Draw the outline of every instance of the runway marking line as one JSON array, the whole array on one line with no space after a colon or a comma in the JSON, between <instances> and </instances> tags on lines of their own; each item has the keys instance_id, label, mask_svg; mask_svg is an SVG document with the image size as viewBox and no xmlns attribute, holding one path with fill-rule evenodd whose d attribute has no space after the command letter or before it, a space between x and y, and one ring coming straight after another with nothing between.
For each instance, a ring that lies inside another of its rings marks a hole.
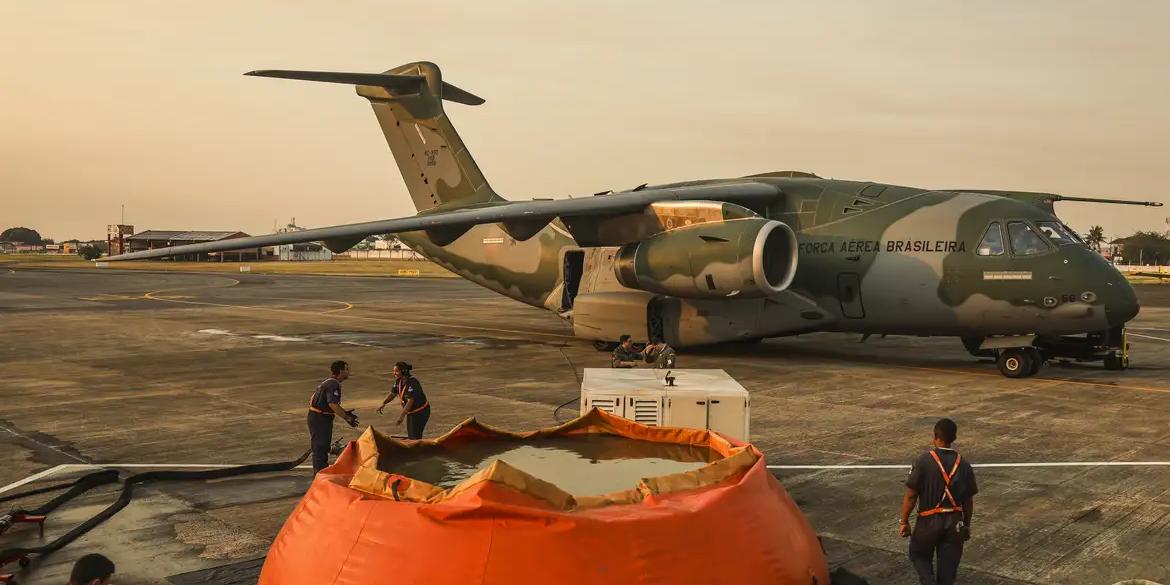
<instances>
[{"instance_id":1,"label":"runway marking line","mask_svg":"<svg viewBox=\"0 0 1170 585\"><path fill-rule=\"evenodd\" d=\"M241 466L236 464L192 464L170 463L106 463L102 464L62 464L46 469L0 488L0 495L20 487L65 471L112 468L119 469L219 469ZM1029 462L1007 463L981 463L971 464L976 468L1029 468L1106 467L1170 467L1170 461L1091 461L1087 462ZM909 469L911 465L897 464L820 465L766 465L769 470L902 470ZM293 469L311 469L312 465L302 464Z\"/></svg>"},{"instance_id":2,"label":"runway marking line","mask_svg":"<svg viewBox=\"0 0 1170 585\"><path fill-rule=\"evenodd\" d=\"M51 476L64 471L111 468L132 469L220 469L240 466L229 464L61 464L42 471L23 479L9 484L0 488L0 495L22 486ZM312 469L312 465L299 465L293 469Z\"/></svg>"},{"instance_id":3,"label":"runway marking line","mask_svg":"<svg viewBox=\"0 0 1170 585\"><path fill-rule=\"evenodd\" d=\"M240 284L240 280L229 278L233 282L225 286L206 286L186 287L167 289L145 292L141 296L132 298L138 299L143 298L152 300L190 304L198 304L214 306L256 309L279 310L268 307L243 305L233 305L200 301L185 300L195 298L189 295L163 295L163 293L203 288L229 288ZM286 300L331 303L343 305L341 308L320 312L320 314L326 314L344 311L354 308L353 304L343 301L328 299L305 299L290 297L257 297L266 300Z\"/></svg>"},{"instance_id":4,"label":"runway marking line","mask_svg":"<svg viewBox=\"0 0 1170 585\"><path fill-rule=\"evenodd\" d=\"M1129 332L1127 330L1126 336L1157 340L1162 341L1170 342L1170 338L1166 338L1147 335Z\"/></svg>"},{"instance_id":5,"label":"runway marking line","mask_svg":"<svg viewBox=\"0 0 1170 585\"><path fill-rule=\"evenodd\" d=\"M1082 467L1170 467L1170 461L1097 461L1093 462L1030 462L1008 463L979 463L971 464L975 468L1026 468L1030 467L1041 468ZM790 470L899 470L908 469L912 466L904 464L814 465L767 465L767 469Z\"/></svg>"},{"instance_id":6,"label":"runway marking line","mask_svg":"<svg viewBox=\"0 0 1170 585\"><path fill-rule=\"evenodd\" d=\"M58 472L64 465L58 465L29 476L23 479L11 483L6 486L0 488L0 494L2 494L27 484L50 476Z\"/></svg>"},{"instance_id":7,"label":"runway marking line","mask_svg":"<svg viewBox=\"0 0 1170 585\"><path fill-rule=\"evenodd\" d=\"M19 432L16 429L0 424L0 430L19 438L59 454L72 460L84 463L84 459L81 458L64 451L62 451L60 447L48 444Z\"/></svg>"},{"instance_id":8,"label":"runway marking line","mask_svg":"<svg viewBox=\"0 0 1170 585\"><path fill-rule=\"evenodd\" d=\"M1128 385L1103 382L1096 382L1055 378L1034 378L1029 379L1036 382L1050 382L1129 390L1170 394L1170 389ZM982 376L1003 377L997 373L976 371L961 369L949 369L886 363L881 365L886 367L919 370L943 373L976 375Z\"/></svg>"},{"instance_id":9,"label":"runway marking line","mask_svg":"<svg viewBox=\"0 0 1170 585\"><path fill-rule=\"evenodd\" d=\"M463 329L467 330L504 333L529 336L533 335L545 337L553 337L563 339L578 339L570 335L531 331L517 330L445 323L385 318L373 316L340 315L344 317L359 319L366 321L377 321L408 325L417 325ZM286 313L297 315L315 314L320 315L333 314L350 309L354 306L346 302L323 299L311 299L313 300L339 303L347 305L345 308L322 312L315 312L260 306L238 305L200 301L182 300L156 296L160 293L181 289L168 289L144 293L143 298L154 300L184 304L191 304L236 309L261 310ZM225 288L239 284L239 280L231 279L235 283L224 287L202 287L205 288Z\"/></svg>"},{"instance_id":10,"label":"runway marking line","mask_svg":"<svg viewBox=\"0 0 1170 585\"><path fill-rule=\"evenodd\" d=\"M579 339L575 336L531 331L524 331L476 326L384 318L369 316L346 315L346 317L352 317L370 321L379 321L404 324L456 328L469 330L552 337L563 339ZM221 287L188 287L155 291L144 293L143 297L160 301L221 307L225 308L263 310L303 315L310 312L287 309L257 306L250 306L161 298L154 295L164 292L179 290L188 290L192 288L225 288L241 284L237 279L228 278L234 283ZM1170 393L1170 389L1105 383L1048 378L1034 378L1038 382L1044 381L1162 393ZM986 376L997 376L999 374L979 372L968 370L951 370L940 368L894 364L885 364L897 368L950 373L957 373ZM325 314L341 311L335 310L317 314Z\"/></svg>"},{"instance_id":11,"label":"runway marking line","mask_svg":"<svg viewBox=\"0 0 1170 585\"><path fill-rule=\"evenodd\" d=\"M1145 327L1125 327L1126 331L1149 331L1170 332L1170 329L1163 328Z\"/></svg>"}]
</instances>

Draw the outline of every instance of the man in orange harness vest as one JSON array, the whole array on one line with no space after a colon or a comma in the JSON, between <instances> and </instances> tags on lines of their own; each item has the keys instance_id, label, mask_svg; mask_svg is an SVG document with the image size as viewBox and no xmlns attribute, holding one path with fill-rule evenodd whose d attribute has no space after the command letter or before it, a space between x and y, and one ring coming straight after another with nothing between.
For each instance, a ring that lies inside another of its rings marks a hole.
<instances>
[{"instance_id":1,"label":"man in orange harness vest","mask_svg":"<svg viewBox=\"0 0 1170 585\"><path fill-rule=\"evenodd\" d=\"M333 424L338 415L352 427L357 426L357 417L350 411L346 411L341 408L341 383L349 377L350 372L346 361L337 360L330 365L331 376L320 383L310 398L307 418L312 452L312 462L314 475L327 467L332 438Z\"/></svg>"},{"instance_id":2,"label":"man in orange harness vest","mask_svg":"<svg viewBox=\"0 0 1170 585\"><path fill-rule=\"evenodd\" d=\"M970 538L970 528L973 512L973 498L978 490L973 469L951 446L957 435L957 424L945 417L934 424L933 449L925 452L916 459L906 480L906 490L900 515L899 534L903 537L910 537L909 556L922 585L952 585L955 581L965 541ZM909 527L908 518L917 501L918 512L913 531ZM937 571L934 565L937 556Z\"/></svg>"}]
</instances>

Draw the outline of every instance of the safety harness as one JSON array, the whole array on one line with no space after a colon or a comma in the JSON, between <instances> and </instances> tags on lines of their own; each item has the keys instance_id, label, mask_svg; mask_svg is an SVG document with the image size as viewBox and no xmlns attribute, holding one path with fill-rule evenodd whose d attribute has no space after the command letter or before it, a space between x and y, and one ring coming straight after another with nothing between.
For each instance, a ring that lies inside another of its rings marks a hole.
<instances>
[{"instance_id":1,"label":"safety harness","mask_svg":"<svg viewBox=\"0 0 1170 585\"><path fill-rule=\"evenodd\" d=\"M962 508L954 498L949 488L951 481L957 472L961 461L961 456L956 452L956 459L950 473L947 472L937 453L931 449L930 454L936 463L944 481L943 495L936 506L930 509L918 512L918 517L923 517L941 513L947 513L962 512ZM944 502L949 502L949 507L943 506Z\"/></svg>"},{"instance_id":2,"label":"safety harness","mask_svg":"<svg viewBox=\"0 0 1170 585\"><path fill-rule=\"evenodd\" d=\"M407 400L405 396L405 391L409 385L409 376L405 376L397 383L398 395L403 406L405 407ZM418 413L429 407L429 400L418 407L406 412L407 416Z\"/></svg>"},{"instance_id":3,"label":"safety harness","mask_svg":"<svg viewBox=\"0 0 1170 585\"><path fill-rule=\"evenodd\" d=\"M335 413L331 411L326 411L315 407L314 402L322 390L323 381L311 395L309 403L309 411L328 416L335 416ZM328 379L334 379L333 377Z\"/></svg>"}]
</instances>

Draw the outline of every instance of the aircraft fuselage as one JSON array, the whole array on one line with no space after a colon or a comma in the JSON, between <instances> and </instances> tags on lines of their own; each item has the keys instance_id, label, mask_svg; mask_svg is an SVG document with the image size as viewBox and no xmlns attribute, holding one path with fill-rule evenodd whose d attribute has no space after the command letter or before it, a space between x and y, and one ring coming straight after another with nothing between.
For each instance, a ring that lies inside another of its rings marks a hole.
<instances>
[{"instance_id":1,"label":"aircraft fuselage","mask_svg":"<svg viewBox=\"0 0 1170 585\"><path fill-rule=\"evenodd\" d=\"M1121 326L1136 314L1138 307L1134 292L1122 275L1100 256L1077 241L1053 240L1044 235L1060 220L1040 206L1004 196L969 192L933 191L873 183L805 178L750 178L776 183L783 194L754 212L789 225L796 233L799 248L796 275L788 291L815 303L824 314L822 319L786 320L773 331L753 331L752 335L767 336L810 330L923 335L981 336L1019 334L1078 334ZM563 297L565 253L580 249L566 230L555 221L528 241L516 241L497 225L477 226L448 246L436 246L422 233L403 234L404 241L429 258L468 279L522 302L566 314ZM580 279L605 281L605 271L613 271L612 254L596 254ZM720 305L745 304L746 300L729 299L703 302L705 318L718 318ZM604 282L590 290L595 292L624 290L617 282ZM988 231L994 229L1001 234L987 245ZM631 334L640 335L635 324L631 324Z\"/></svg>"}]
</instances>

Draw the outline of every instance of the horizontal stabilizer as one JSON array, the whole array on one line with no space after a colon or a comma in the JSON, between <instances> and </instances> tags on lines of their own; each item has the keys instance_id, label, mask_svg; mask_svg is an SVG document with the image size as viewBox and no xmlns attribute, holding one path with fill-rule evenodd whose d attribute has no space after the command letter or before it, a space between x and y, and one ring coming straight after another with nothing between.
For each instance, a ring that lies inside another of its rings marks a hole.
<instances>
[{"instance_id":1,"label":"horizontal stabilizer","mask_svg":"<svg viewBox=\"0 0 1170 585\"><path fill-rule=\"evenodd\" d=\"M285 70L255 70L243 75L356 85L376 86L399 91L419 92L428 80L424 75L412 75L317 71ZM446 82L442 82L442 99L468 105L482 105L486 100Z\"/></svg>"}]
</instances>

